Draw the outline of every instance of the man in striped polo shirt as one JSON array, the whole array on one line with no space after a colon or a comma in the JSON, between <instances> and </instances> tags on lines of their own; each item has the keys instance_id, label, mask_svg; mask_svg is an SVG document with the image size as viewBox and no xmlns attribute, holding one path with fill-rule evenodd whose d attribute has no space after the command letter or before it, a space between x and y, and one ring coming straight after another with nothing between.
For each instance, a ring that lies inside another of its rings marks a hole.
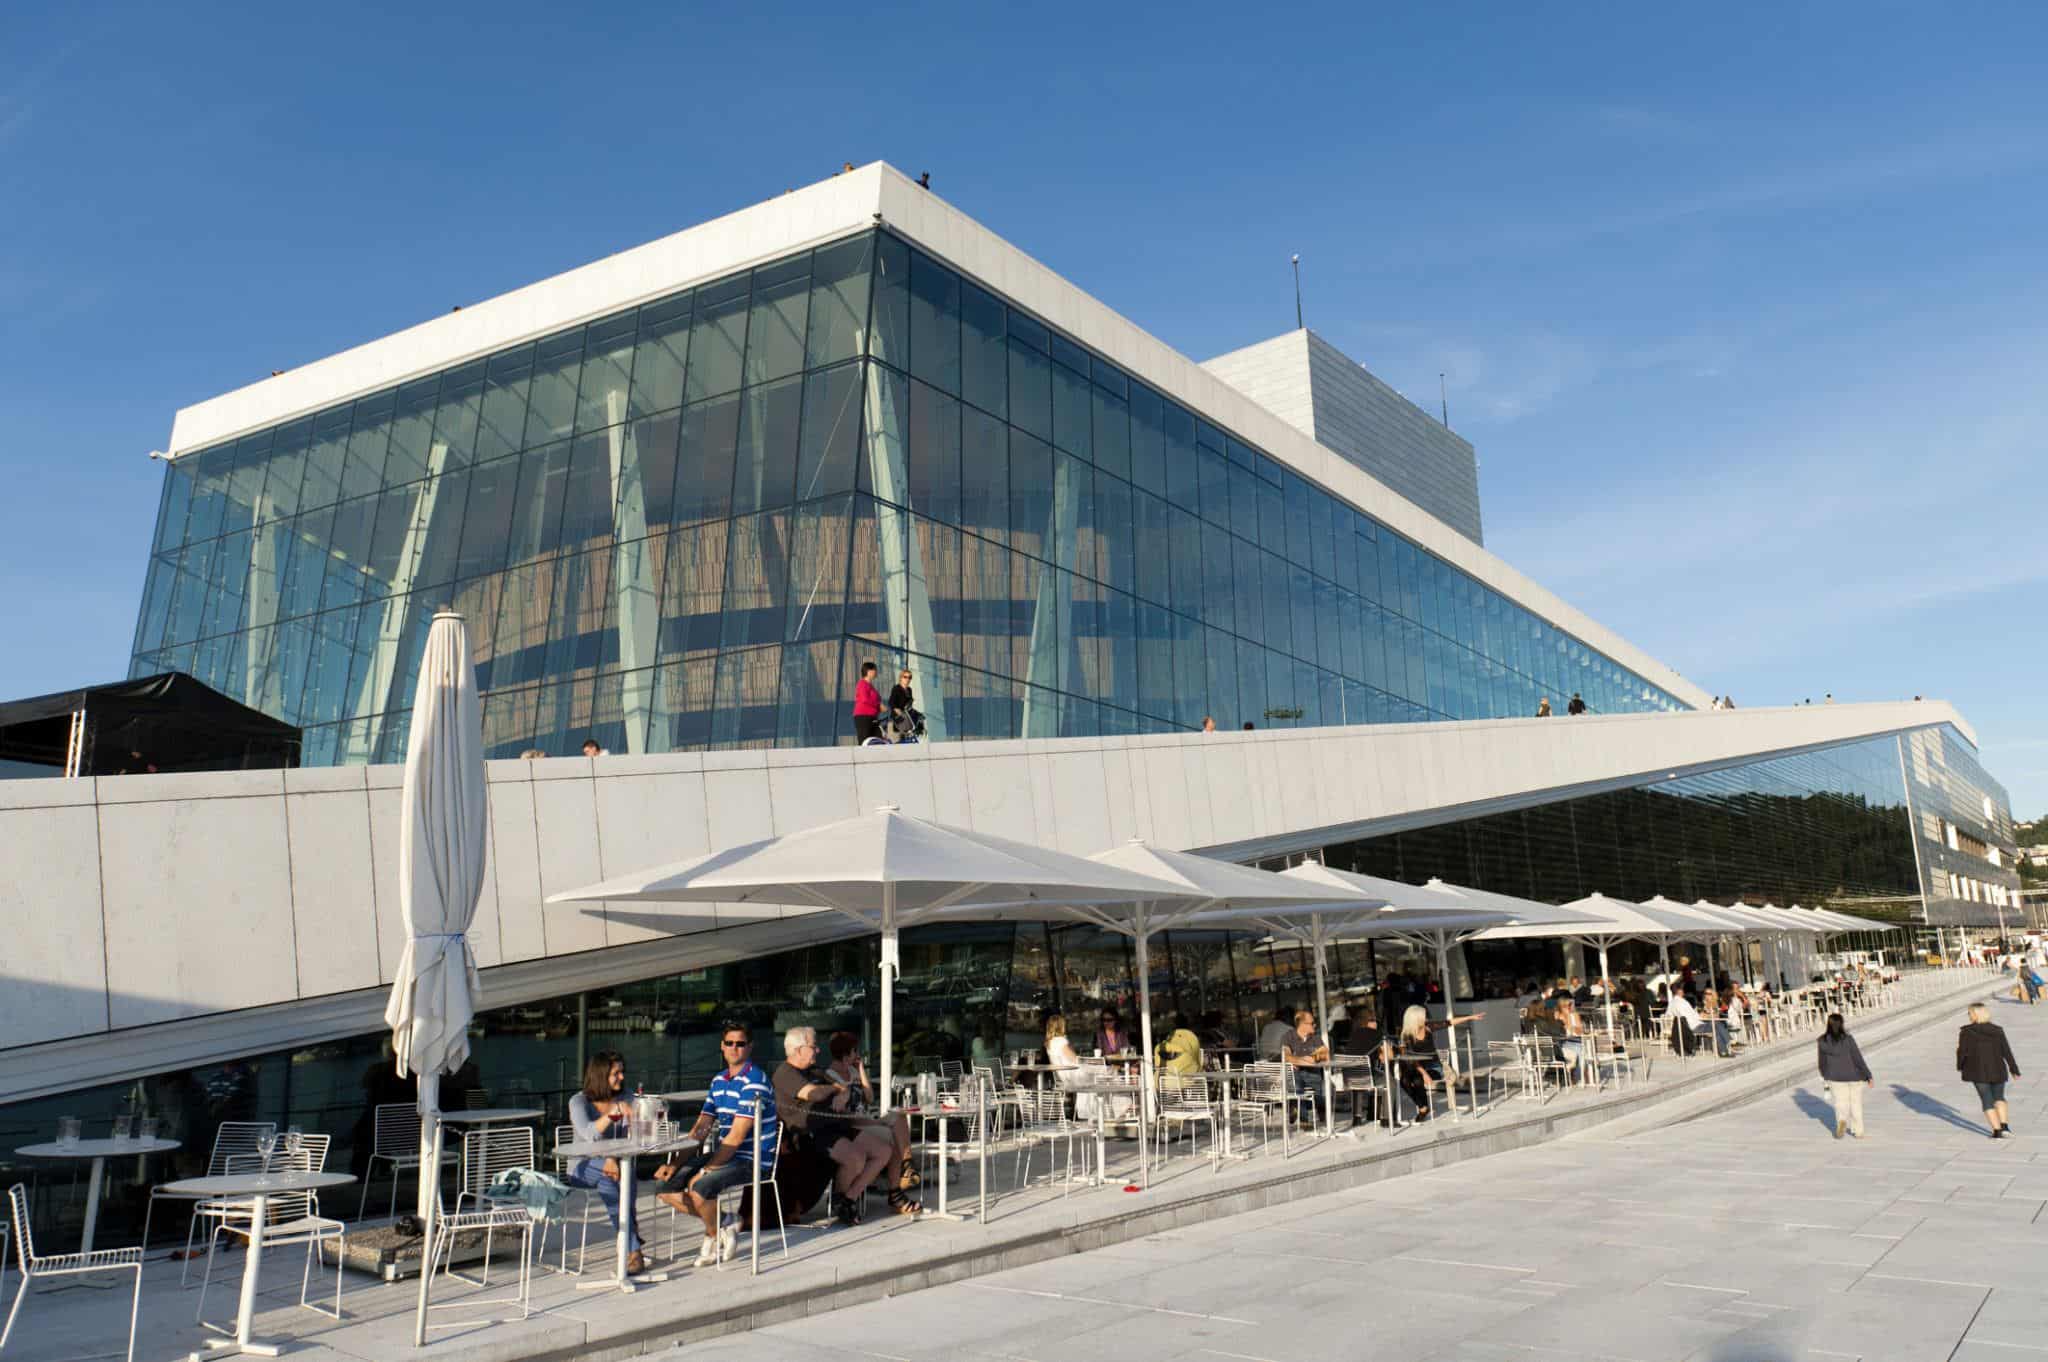
<instances>
[{"instance_id":1,"label":"man in striped polo shirt","mask_svg":"<svg viewBox=\"0 0 2048 1362\"><path fill-rule=\"evenodd\" d=\"M697 1267L710 1266L734 1256L737 1228L718 1225L718 1206L721 1193L750 1182L754 1175L755 1113L759 1111L760 1176L765 1180L773 1174L778 1128L775 1098L766 1073L752 1061L750 1030L742 1023L730 1023L722 1030L721 1045L725 1066L712 1080L705 1105L692 1130L692 1137L705 1142L697 1159L686 1165L665 1165L656 1171L659 1200L677 1210L700 1218L705 1236L696 1260ZM716 1131L715 1143L706 1138Z\"/></svg>"}]
</instances>

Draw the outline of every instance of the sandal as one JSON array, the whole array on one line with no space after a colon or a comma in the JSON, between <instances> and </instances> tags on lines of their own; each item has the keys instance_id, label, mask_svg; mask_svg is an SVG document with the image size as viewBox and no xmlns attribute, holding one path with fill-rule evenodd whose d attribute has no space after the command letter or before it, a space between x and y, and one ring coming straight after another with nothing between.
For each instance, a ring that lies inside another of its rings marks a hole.
<instances>
[{"instance_id":1,"label":"sandal","mask_svg":"<svg viewBox=\"0 0 2048 1362\"><path fill-rule=\"evenodd\" d=\"M901 1188L890 1192L887 1198L891 1213L907 1216L915 1216L921 1213L921 1203L910 1197Z\"/></svg>"},{"instance_id":2,"label":"sandal","mask_svg":"<svg viewBox=\"0 0 2048 1362\"><path fill-rule=\"evenodd\" d=\"M905 1162L898 1184L898 1190L907 1192L921 1187L922 1183L921 1171L913 1163Z\"/></svg>"}]
</instances>

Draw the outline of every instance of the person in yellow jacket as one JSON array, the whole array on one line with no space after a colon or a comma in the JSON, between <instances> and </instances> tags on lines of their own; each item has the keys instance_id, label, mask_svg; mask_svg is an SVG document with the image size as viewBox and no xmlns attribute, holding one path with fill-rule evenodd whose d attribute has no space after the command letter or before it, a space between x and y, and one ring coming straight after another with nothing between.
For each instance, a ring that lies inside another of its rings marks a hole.
<instances>
[{"instance_id":1,"label":"person in yellow jacket","mask_svg":"<svg viewBox=\"0 0 2048 1362\"><path fill-rule=\"evenodd\" d=\"M1154 1058L1158 1072L1189 1076L1198 1075L1204 1066L1200 1041L1192 1029L1185 1014L1176 1013L1172 1020L1172 1028L1166 1038L1155 1045Z\"/></svg>"}]
</instances>

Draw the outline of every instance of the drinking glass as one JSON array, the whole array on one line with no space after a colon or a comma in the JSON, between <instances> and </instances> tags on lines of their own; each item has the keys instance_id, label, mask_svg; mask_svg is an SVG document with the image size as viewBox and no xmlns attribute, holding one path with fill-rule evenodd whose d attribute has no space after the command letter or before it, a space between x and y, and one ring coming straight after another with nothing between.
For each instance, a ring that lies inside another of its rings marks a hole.
<instances>
[{"instance_id":1,"label":"drinking glass","mask_svg":"<svg viewBox=\"0 0 2048 1362\"><path fill-rule=\"evenodd\" d=\"M155 1116L145 1116L140 1119L139 1126L139 1138L145 1141L152 1141L158 1138L160 1127L160 1118Z\"/></svg>"},{"instance_id":2,"label":"drinking glass","mask_svg":"<svg viewBox=\"0 0 2048 1362\"><path fill-rule=\"evenodd\" d=\"M274 1129L259 1132L257 1139L257 1148L262 1160L262 1170L266 1175L270 1170L270 1164L278 1142L278 1136Z\"/></svg>"},{"instance_id":3,"label":"drinking glass","mask_svg":"<svg viewBox=\"0 0 2048 1362\"><path fill-rule=\"evenodd\" d=\"M79 1117L68 1116L59 1118L58 1127L58 1143L68 1146L78 1144L81 1132L81 1121Z\"/></svg>"},{"instance_id":4,"label":"drinking glass","mask_svg":"<svg viewBox=\"0 0 2048 1362\"><path fill-rule=\"evenodd\" d=\"M284 1139L284 1147L288 1158L299 1154L303 1148L303 1129L295 1124L287 1128Z\"/></svg>"},{"instance_id":5,"label":"drinking glass","mask_svg":"<svg viewBox=\"0 0 2048 1362\"><path fill-rule=\"evenodd\" d=\"M133 1119L127 1115L113 1117L111 1124L111 1138L116 1141L125 1142L129 1137Z\"/></svg>"}]
</instances>

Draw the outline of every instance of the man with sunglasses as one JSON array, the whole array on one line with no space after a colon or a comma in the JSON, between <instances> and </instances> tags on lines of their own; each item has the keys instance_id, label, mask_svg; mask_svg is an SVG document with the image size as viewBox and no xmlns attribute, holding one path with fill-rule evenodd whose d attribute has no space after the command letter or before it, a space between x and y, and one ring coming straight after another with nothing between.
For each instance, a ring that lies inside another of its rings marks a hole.
<instances>
[{"instance_id":1,"label":"man with sunglasses","mask_svg":"<svg viewBox=\"0 0 2048 1362\"><path fill-rule=\"evenodd\" d=\"M719 1199L724 1192L753 1181L755 1111L760 1111L760 1175L765 1180L773 1174L778 1128L775 1094L764 1071L752 1061L750 1030L742 1023L730 1023L722 1029L721 1049L725 1067L712 1079L705 1105L690 1134L703 1141L716 1130L716 1143L706 1143L696 1161L685 1165L665 1165L657 1171L658 1199L678 1211L697 1216L704 1226L704 1237L696 1262L697 1267L707 1267L732 1258L736 1248L737 1228L719 1226Z\"/></svg>"}]
</instances>

